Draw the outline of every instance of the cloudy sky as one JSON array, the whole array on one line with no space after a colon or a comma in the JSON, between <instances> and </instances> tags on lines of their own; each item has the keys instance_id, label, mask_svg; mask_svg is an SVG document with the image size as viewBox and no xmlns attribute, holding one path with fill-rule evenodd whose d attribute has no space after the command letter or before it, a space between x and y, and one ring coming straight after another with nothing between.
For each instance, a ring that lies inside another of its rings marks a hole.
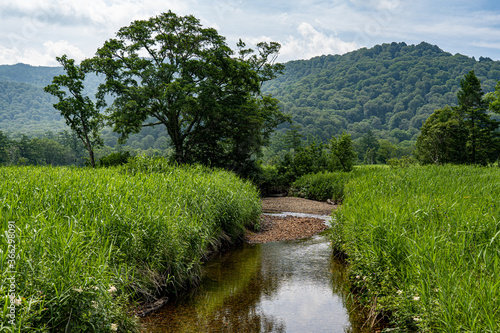
<instances>
[{"instance_id":1,"label":"cloudy sky","mask_svg":"<svg viewBox=\"0 0 500 333\"><path fill-rule=\"evenodd\" d=\"M275 0L87 0L0 0L0 64L26 63L33 65L57 65L55 57L65 54L78 60L93 56L96 50L106 40L112 38L118 29L137 19L145 19L169 10L181 15L191 14L200 19L203 25L217 28L220 34L227 37L228 44L233 47L239 38L250 44L260 41L279 41L282 45L281 62L297 59L305 59L324 54L341 54L363 47L371 47L377 44L403 41L410 45L425 41L436 45L448 52L478 57L482 56L500 60L500 1L496 0Z\"/></svg>"}]
</instances>

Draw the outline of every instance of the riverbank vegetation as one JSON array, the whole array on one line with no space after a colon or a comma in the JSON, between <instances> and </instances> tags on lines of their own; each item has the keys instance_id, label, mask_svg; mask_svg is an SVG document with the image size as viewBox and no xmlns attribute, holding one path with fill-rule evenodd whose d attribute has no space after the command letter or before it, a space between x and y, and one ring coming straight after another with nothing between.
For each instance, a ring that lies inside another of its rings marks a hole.
<instances>
[{"instance_id":1,"label":"riverbank vegetation","mask_svg":"<svg viewBox=\"0 0 500 333\"><path fill-rule=\"evenodd\" d=\"M123 167L90 169L86 168L50 167L0 167L0 216L3 235L12 223L15 229L13 262L5 251L0 258L2 281L0 304L2 311L2 329L9 327L9 307L15 306L15 324L12 331L31 332L91 331L96 332L133 331L136 325L129 311L130 301L136 301L138 305L178 292L198 281L201 263L208 254L224 243L236 241L244 236L245 227L257 228L261 208L258 193L254 186L231 173L198 166L175 167L160 159L148 159L136 158ZM15 298L8 298L8 278L14 278ZM0 237L1 249L7 249L9 237Z\"/></svg>"},{"instance_id":2,"label":"riverbank vegetation","mask_svg":"<svg viewBox=\"0 0 500 333\"><path fill-rule=\"evenodd\" d=\"M404 168L380 168L351 179L346 186L344 204L334 213L335 219L331 233L334 247L347 255L353 292L376 313L390 319L392 326L403 331L436 332L498 332L500 328L500 284L500 208L498 200L500 196L500 169L493 167L459 166L448 165Z\"/></svg>"},{"instance_id":3,"label":"riverbank vegetation","mask_svg":"<svg viewBox=\"0 0 500 333\"><path fill-rule=\"evenodd\" d=\"M38 71L21 65L0 67L0 80L14 81L13 85L0 82L0 220L2 227L0 262L2 281L0 304L4 320L14 308L16 327L29 331L130 331L136 328L129 303L146 304L196 284L203 259L223 243L240 240L246 227L257 227L260 209L258 186L261 195L283 193L344 204L335 215L333 245L348 256L354 291L379 314L391 319L394 327L410 331L499 331L500 221L498 201L500 173L497 167L500 155L500 62L486 58L474 59L446 53L433 45L384 44L338 56L326 56L283 64L276 63L280 44L263 42L250 49L241 40L233 51L214 28L203 28L198 18L167 13L133 22L103 44L94 57L78 64L64 55L58 58L64 68ZM63 130L61 118L48 117L46 103L53 103L72 130L37 138L32 122L52 123ZM26 80L56 96L59 101L27 87ZM32 129L31 137L12 130ZM165 158L130 157L141 153ZM367 167L373 164L388 164L393 167ZM25 69L31 79L17 74Z\"/></svg>"}]
</instances>

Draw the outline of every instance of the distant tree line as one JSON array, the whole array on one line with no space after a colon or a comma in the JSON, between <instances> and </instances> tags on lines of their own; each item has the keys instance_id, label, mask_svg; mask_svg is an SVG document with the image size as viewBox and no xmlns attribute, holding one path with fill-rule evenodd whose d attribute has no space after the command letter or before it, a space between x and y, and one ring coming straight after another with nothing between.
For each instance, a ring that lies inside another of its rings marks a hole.
<instances>
[{"instance_id":1,"label":"distant tree line","mask_svg":"<svg viewBox=\"0 0 500 333\"><path fill-rule=\"evenodd\" d=\"M52 165L56 166L69 165L83 166L85 163L85 152L79 141L73 133L66 131L60 133L56 135L50 132L46 133L44 137L36 137L30 138L24 135L18 140L12 140L0 130L0 165Z\"/></svg>"}]
</instances>

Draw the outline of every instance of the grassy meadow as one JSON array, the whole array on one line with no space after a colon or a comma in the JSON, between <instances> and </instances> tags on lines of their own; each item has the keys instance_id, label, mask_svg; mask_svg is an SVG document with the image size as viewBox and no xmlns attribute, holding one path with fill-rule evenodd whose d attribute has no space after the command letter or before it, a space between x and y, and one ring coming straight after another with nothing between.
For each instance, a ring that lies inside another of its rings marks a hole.
<instances>
[{"instance_id":1,"label":"grassy meadow","mask_svg":"<svg viewBox=\"0 0 500 333\"><path fill-rule=\"evenodd\" d=\"M353 289L364 302L390 318L397 331L440 332L500 332L500 169L469 166L430 166L393 169L386 168L374 169L350 180L345 189L343 204L334 215L336 220L331 233L334 246L347 254Z\"/></svg>"},{"instance_id":2,"label":"grassy meadow","mask_svg":"<svg viewBox=\"0 0 500 333\"><path fill-rule=\"evenodd\" d=\"M137 158L125 167L92 170L80 168L58 167L0 167L0 222L2 234L0 238L0 272L1 276L0 303L1 314L0 331L27 332L71 332L84 331L93 332L134 331L137 326L134 316L130 314L131 301L150 301L160 295L173 294L198 281L201 263L209 252L242 236L246 227L256 226L261 207L258 193L254 186L241 180L231 173L194 166L188 167L175 167L167 165L161 159L153 160Z\"/></svg>"}]
</instances>

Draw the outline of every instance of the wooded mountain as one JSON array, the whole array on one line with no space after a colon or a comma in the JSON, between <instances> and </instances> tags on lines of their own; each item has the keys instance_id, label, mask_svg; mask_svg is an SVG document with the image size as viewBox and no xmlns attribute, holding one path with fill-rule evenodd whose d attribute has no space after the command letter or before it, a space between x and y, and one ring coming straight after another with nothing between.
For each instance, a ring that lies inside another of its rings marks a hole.
<instances>
[{"instance_id":1,"label":"wooded mountain","mask_svg":"<svg viewBox=\"0 0 500 333\"><path fill-rule=\"evenodd\" d=\"M58 100L51 95L43 91L43 87L51 83L54 76L64 74L62 67L37 67L24 64L17 64L15 65L0 65L0 131L11 133L21 133L31 135L38 135L48 131L58 132L69 129L66 125L64 120L56 110L51 106ZM90 77L86 82L86 90L91 91L95 91L99 82L97 77Z\"/></svg>"},{"instance_id":2,"label":"wooded mountain","mask_svg":"<svg viewBox=\"0 0 500 333\"><path fill-rule=\"evenodd\" d=\"M470 70L474 70L485 92L493 91L496 84L500 77L500 61L494 61L488 58L475 59L459 54L453 55L442 50L437 46L423 42L418 45L408 45L404 43L395 43L379 45L369 49L365 48L342 55L330 55L286 63L286 70L285 74L265 84L264 90L280 100L284 109L292 115L294 121L302 126L302 134L311 134L325 141L346 131L355 139L360 137L370 130L380 138L393 138L393 141L415 140L423 123L436 109L457 104L457 93L461 80Z\"/></svg>"},{"instance_id":3,"label":"wooded mountain","mask_svg":"<svg viewBox=\"0 0 500 333\"><path fill-rule=\"evenodd\" d=\"M485 92L493 91L496 83L500 78L500 62L485 58L475 59L460 54L452 55L433 45L424 42L418 45L408 45L404 43L395 43L379 45L369 49L365 48L342 55L329 55L285 63L286 69L284 75L264 84L263 90L279 99L285 111L293 116L295 123L301 125L303 134L310 134L325 141L346 131L356 140L371 130L379 138L388 138L395 142L415 140L424 121L437 109L449 105L457 105L456 95L461 80L470 70L474 70ZM18 132L28 134L42 133L48 130L56 132L67 128L63 120L52 106L56 99L42 91L43 87L50 83L54 75L62 74L62 67L37 67L21 64L0 66L0 131L12 133ZM88 91L94 91L98 83L98 77L91 77L88 86ZM159 138L160 133L153 133L153 141ZM115 138L110 136L106 143L111 144Z\"/></svg>"}]
</instances>

